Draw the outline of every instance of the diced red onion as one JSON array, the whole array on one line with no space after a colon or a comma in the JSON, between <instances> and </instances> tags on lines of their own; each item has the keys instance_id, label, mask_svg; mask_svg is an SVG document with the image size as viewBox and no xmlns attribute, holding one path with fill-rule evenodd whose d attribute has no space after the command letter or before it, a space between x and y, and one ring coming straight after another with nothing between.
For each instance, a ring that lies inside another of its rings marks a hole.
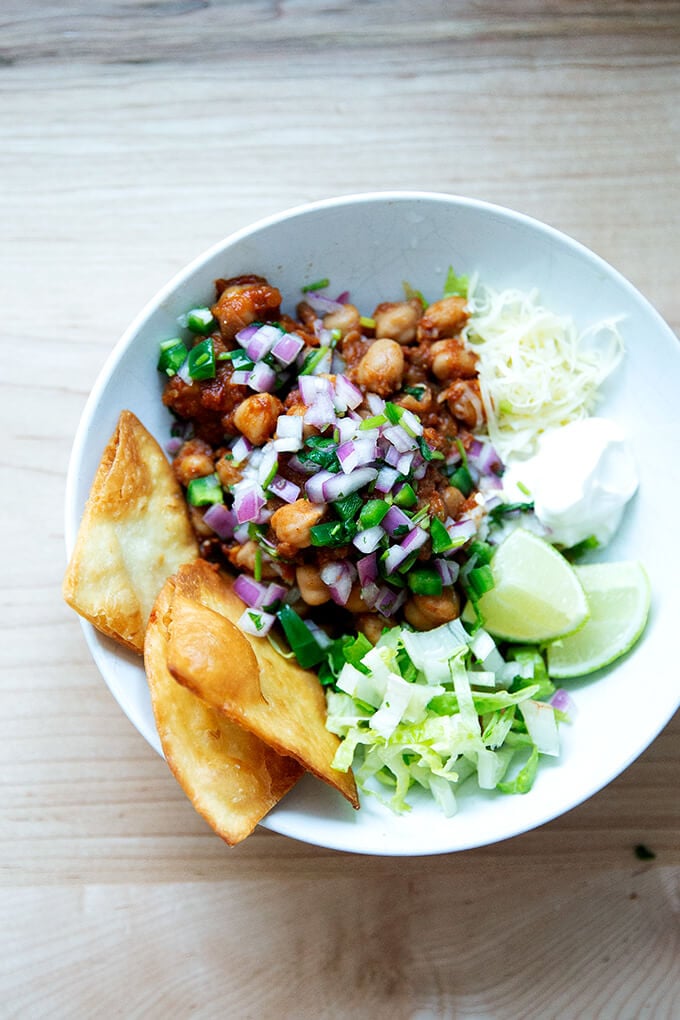
<instances>
[{"instance_id":1,"label":"diced red onion","mask_svg":"<svg viewBox=\"0 0 680 1020\"><path fill-rule=\"evenodd\" d=\"M254 487L249 489L239 491L235 496L234 505L234 509L238 523L240 524L257 521L266 501Z\"/></svg>"},{"instance_id":2,"label":"diced red onion","mask_svg":"<svg viewBox=\"0 0 680 1020\"><path fill-rule=\"evenodd\" d=\"M345 290L335 299L338 304L345 304L349 302L350 294L349 290Z\"/></svg>"},{"instance_id":3,"label":"diced red onion","mask_svg":"<svg viewBox=\"0 0 680 1020\"><path fill-rule=\"evenodd\" d=\"M303 445L302 441L292 438L283 437L272 440L272 445L275 450L280 453L286 452L293 453L301 449Z\"/></svg>"},{"instance_id":4,"label":"diced red onion","mask_svg":"<svg viewBox=\"0 0 680 1020\"><path fill-rule=\"evenodd\" d=\"M390 444L386 444L387 448L385 452L384 459L388 465L398 470L398 466L400 458L405 455L399 453L399 452L395 447Z\"/></svg>"},{"instance_id":5,"label":"diced red onion","mask_svg":"<svg viewBox=\"0 0 680 1020\"><path fill-rule=\"evenodd\" d=\"M330 397L323 395L318 397L314 404L306 409L304 416L304 422L319 428L322 430L329 426L334 425L336 420L335 410Z\"/></svg>"},{"instance_id":6,"label":"diced red onion","mask_svg":"<svg viewBox=\"0 0 680 1020\"><path fill-rule=\"evenodd\" d=\"M351 417L342 417L337 420L336 425L339 437L339 441L341 444L351 439L356 435L360 435L357 429L357 424Z\"/></svg>"},{"instance_id":7,"label":"diced red onion","mask_svg":"<svg viewBox=\"0 0 680 1020\"><path fill-rule=\"evenodd\" d=\"M462 545L467 541L475 536L477 531L477 527L473 520L465 519L445 526L451 539Z\"/></svg>"},{"instance_id":8,"label":"diced red onion","mask_svg":"<svg viewBox=\"0 0 680 1020\"><path fill-rule=\"evenodd\" d=\"M451 586L456 582L459 572L459 565L456 561L437 558L432 561L439 574L444 586Z\"/></svg>"},{"instance_id":9,"label":"diced red onion","mask_svg":"<svg viewBox=\"0 0 680 1020\"><path fill-rule=\"evenodd\" d=\"M298 415L290 415L284 414L277 417L276 438L293 438L302 440L303 432L303 425L302 418Z\"/></svg>"},{"instance_id":10,"label":"diced red onion","mask_svg":"<svg viewBox=\"0 0 680 1020\"><path fill-rule=\"evenodd\" d=\"M272 354L282 365L289 365L293 362L304 347L304 342L301 337L294 333L287 333L280 337L273 345L271 349Z\"/></svg>"},{"instance_id":11,"label":"diced red onion","mask_svg":"<svg viewBox=\"0 0 680 1020\"><path fill-rule=\"evenodd\" d=\"M414 526L411 520L401 508L393 504L387 512L382 521L382 527L390 536L394 536L396 531L405 527L409 532Z\"/></svg>"},{"instance_id":12,"label":"diced red onion","mask_svg":"<svg viewBox=\"0 0 680 1020\"><path fill-rule=\"evenodd\" d=\"M265 600L269 586L256 581L254 578L246 574L239 574L233 584L233 590L246 605L252 608L259 608L266 604Z\"/></svg>"},{"instance_id":13,"label":"diced red onion","mask_svg":"<svg viewBox=\"0 0 680 1020\"><path fill-rule=\"evenodd\" d=\"M318 398L322 393L326 395L330 398L332 389L330 380L313 375L305 375L298 378L298 387L303 401L307 406L311 406Z\"/></svg>"},{"instance_id":14,"label":"diced red onion","mask_svg":"<svg viewBox=\"0 0 680 1020\"><path fill-rule=\"evenodd\" d=\"M574 704L568 692L563 689L557 689L550 700L551 706L561 712L569 712L573 710Z\"/></svg>"},{"instance_id":15,"label":"diced red onion","mask_svg":"<svg viewBox=\"0 0 680 1020\"><path fill-rule=\"evenodd\" d=\"M273 474L278 467L278 458L277 453L271 444L267 444L259 461L257 468L257 480L260 485L264 485L268 477Z\"/></svg>"},{"instance_id":16,"label":"diced red onion","mask_svg":"<svg viewBox=\"0 0 680 1020\"><path fill-rule=\"evenodd\" d=\"M372 582L375 582L378 576L377 554L372 552L368 555L366 555L359 559L356 564L359 580L362 587Z\"/></svg>"},{"instance_id":17,"label":"diced red onion","mask_svg":"<svg viewBox=\"0 0 680 1020\"><path fill-rule=\"evenodd\" d=\"M418 416L408 409L404 409L400 419L400 425L410 434L414 436L419 436L423 435L423 426Z\"/></svg>"},{"instance_id":18,"label":"diced red onion","mask_svg":"<svg viewBox=\"0 0 680 1020\"><path fill-rule=\"evenodd\" d=\"M304 462L299 460L298 456L292 455L288 461L288 466L295 471L303 474L312 475L316 473L318 469L318 465L309 461Z\"/></svg>"},{"instance_id":19,"label":"diced red onion","mask_svg":"<svg viewBox=\"0 0 680 1020\"><path fill-rule=\"evenodd\" d=\"M391 546L384 561L384 569L386 574L391 574L406 560L410 553L410 549L404 549L402 545Z\"/></svg>"},{"instance_id":20,"label":"diced red onion","mask_svg":"<svg viewBox=\"0 0 680 1020\"><path fill-rule=\"evenodd\" d=\"M281 339L283 333L277 327L270 325L262 325L250 338L246 344L246 350L249 357L254 361L258 361L265 357L270 351L275 343Z\"/></svg>"},{"instance_id":21,"label":"diced red onion","mask_svg":"<svg viewBox=\"0 0 680 1020\"><path fill-rule=\"evenodd\" d=\"M342 310L344 305L327 297L317 291L304 293L303 300L319 315L324 316L330 312Z\"/></svg>"},{"instance_id":22,"label":"diced red onion","mask_svg":"<svg viewBox=\"0 0 680 1020\"><path fill-rule=\"evenodd\" d=\"M385 402L381 397L374 393L367 393L365 397L366 402L370 410L372 415L376 416L382 414L385 409Z\"/></svg>"},{"instance_id":23,"label":"diced red onion","mask_svg":"<svg viewBox=\"0 0 680 1020\"><path fill-rule=\"evenodd\" d=\"M398 462L396 466L400 474L407 475L411 469L413 458L413 452L409 453L405 453L400 455Z\"/></svg>"},{"instance_id":24,"label":"diced red onion","mask_svg":"<svg viewBox=\"0 0 680 1020\"><path fill-rule=\"evenodd\" d=\"M296 501L300 494L300 487L293 482L277 474L268 487L270 491L281 499L288 503L292 503Z\"/></svg>"},{"instance_id":25,"label":"diced red onion","mask_svg":"<svg viewBox=\"0 0 680 1020\"><path fill-rule=\"evenodd\" d=\"M383 615L387 617L395 613L406 600L406 592L403 590L397 592L386 586L380 588L379 595L374 604L374 608Z\"/></svg>"},{"instance_id":26,"label":"diced red onion","mask_svg":"<svg viewBox=\"0 0 680 1020\"><path fill-rule=\"evenodd\" d=\"M239 464L246 460L253 449L252 443L243 436L241 436L232 444L231 451L234 464Z\"/></svg>"},{"instance_id":27,"label":"diced red onion","mask_svg":"<svg viewBox=\"0 0 680 1020\"><path fill-rule=\"evenodd\" d=\"M249 523L245 523L237 526L234 530L234 540L241 545L245 544L249 539Z\"/></svg>"},{"instance_id":28,"label":"diced red onion","mask_svg":"<svg viewBox=\"0 0 680 1020\"><path fill-rule=\"evenodd\" d=\"M177 454L182 446L184 441L179 437L171 437L167 442L165 446L166 452L172 456Z\"/></svg>"},{"instance_id":29,"label":"diced red onion","mask_svg":"<svg viewBox=\"0 0 680 1020\"><path fill-rule=\"evenodd\" d=\"M400 425L396 425L383 429L383 436L401 453L405 453L417 449L418 445L417 441Z\"/></svg>"},{"instance_id":30,"label":"diced red onion","mask_svg":"<svg viewBox=\"0 0 680 1020\"><path fill-rule=\"evenodd\" d=\"M392 467L388 466L381 468L376 479L375 490L384 494L390 492L400 476L397 470Z\"/></svg>"},{"instance_id":31,"label":"diced red onion","mask_svg":"<svg viewBox=\"0 0 680 1020\"><path fill-rule=\"evenodd\" d=\"M245 327L235 334L235 338L241 347L245 348L248 342L258 331L260 327L256 325L250 325Z\"/></svg>"},{"instance_id":32,"label":"diced red onion","mask_svg":"<svg viewBox=\"0 0 680 1020\"><path fill-rule=\"evenodd\" d=\"M360 552L367 553L372 553L379 545L386 531L380 525L376 525L359 532L355 536L353 540L353 544Z\"/></svg>"},{"instance_id":33,"label":"diced red onion","mask_svg":"<svg viewBox=\"0 0 680 1020\"><path fill-rule=\"evenodd\" d=\"M335 395L336 407L338 411L343 411L349 409L354 409L362 403L363 399L363 394L360 389L356 386L344 375L336 375L335 384Z\"/></svg>"},{"instance_id":34,"label":"diced red onion","mask_svg":"<svg viewBox=\"0 0 680 1020\"><path fill-rule=\"evenodd\" d=\"M375 479L378 473L377 469L368 467L359 467L348 475L340 474L332 474L330 478L323 483L324 501L333 501L344 498Z\"/></svg>"},{"instance_id":35,"label":"diced red onion","mask_svg":"<svg viewBox=\"0 0 680 1020\"><path fill-rule=\"evenodd\" d=\"M377 600L380 596L381 590L377 584L373 581L369 581L361 587L361 596L369 609L373 609Z\"/></svg>"},{"instance_id":36,"label":"diced red onion","mask_svg":"<svg viewBox=\"0 0 680 1020\"><path fill-rule=\"evenodd\" d=\"M248 381L248 385L257 392L272 392L276 384L276 373L274 369L265 362L258 362L250 372L250 377Z\"/></svg>"},{"instance_id":37,"label":"diced red onion","mask_svg":"<svg viewBox=\"0 0 680 1020\"><path fill-rule=\"evenodd\" d=\"M205 512L203 516L203 521L223 540L231 538L233 535L236 522L236 517L232 510L226 507L222 504L217 503L211 505Z\"/></svg>"},{"instance_id":38,"label":"diced red onion","mask_svg":"<svg viewBox=\"0 0 680 1020\"><path fill-rule=\"evenodd\" d=\"M371 439L362 438L360 435L358 437L339 446L336 452L344 473L348 474L357 467L367 466L375 460L376 454L376 449L375 442Z\"/></svg>"},{"instance_id":39,"label":"diced red onion","mask_svg":"<svg viewBox=\"0 0 680 1020\"><path fill-rule=\"evenodd\" d=\"M251 374L251 370L238 370L233 372L228 381L232 385L249 385Z\"/></svg>"},{"instance_id":40,"label":"diced red onion","mask_svg":"<svg viewBox=\"0 0 680 1020\"><path fill-rule=\"evenodd\" d=\"M288 589L282 585L272 581L268 586L262 603L263 606L271 606L278 602L282 602L288 593Z\"/></svg>"},{"instance_id":41,"label":"diced red onion","mask_svg":"<svg viewBox=\"0 0 680 1020\"><path fill-rule=\"evenodd\" d=\"M328 588L332 599L339 605L345 605L349 597L352 586L352 574L349 568L349 564L341 561L329 562L321 569L320 573L321 579Z\"/></svg>"},{"instance_id":42,"label":"diced red onion","mask_svg":"<svg viewBox=\"0 0 680 1020\"><path fill-rule=\"evenodd\" d=\"M257 637L264 637L267 635L274 623L276 618L273 614L267 613L261 610L247 609L237 621L237 625L242 632ZM255 623L252 614L256 614L258 620L259 626Z\"/></svg>"},{"instance_id":43,"label":"diced red onion","mask_svg":"<svg viewBox=\"0 0 680 1020\"><path fill-rule=\"evenodd\" d=\"M400 543L402 549L406 550L407 554L409 554L420 548L426 543L429 538L429 533L417 525Z\"/></svg>"},{"instance_id":44,"label":"diced red onion","mask_svg":"<svg viewBox=\"0 0 680 1020\"><path fill-rule=\"evenodd\" d=\"M412 467L412 472L414 479L418 480L422 480L427 472L427 463L423 461L423 462Z\"/></svg>"},{"instance_id":45,"label":"diced red onion","mask_svg":"<svg viewBox=\"0 0 680 1020\"><path fill-rule=\"evenodd\" d=\"M324 470L318 470L313 476L309 478L305 485L305 489L307 496L311 502L318 504L322 504L326 502L325 490L324 489L325 484L336 476L331 472Z\"/></svg>"}]
</instances>

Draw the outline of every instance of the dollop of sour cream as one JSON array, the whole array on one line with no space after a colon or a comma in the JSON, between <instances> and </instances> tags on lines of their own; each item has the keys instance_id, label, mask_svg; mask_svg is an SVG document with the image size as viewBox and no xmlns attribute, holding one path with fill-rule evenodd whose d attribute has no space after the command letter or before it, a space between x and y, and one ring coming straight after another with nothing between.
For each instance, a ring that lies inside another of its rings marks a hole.
<instances>
[{"instance_id":1,"label":"dollop of sour cream","mask_svg":"<svg viewBox=\"0 0 680 1020\"><path fill-rule=\"evenodd\" d=\"M602 545L608 544L619 525L626 505L637 490L639 482L636 466L624 433L616 423L606 418L591 417L576 421L544 433L539 442L537 453L528 459L509 461L503 479L504 498L512 500L533 499L536 516L549 533L546 537L553 543L570 547L592 536Z\"/></svg>"}]
</instances>

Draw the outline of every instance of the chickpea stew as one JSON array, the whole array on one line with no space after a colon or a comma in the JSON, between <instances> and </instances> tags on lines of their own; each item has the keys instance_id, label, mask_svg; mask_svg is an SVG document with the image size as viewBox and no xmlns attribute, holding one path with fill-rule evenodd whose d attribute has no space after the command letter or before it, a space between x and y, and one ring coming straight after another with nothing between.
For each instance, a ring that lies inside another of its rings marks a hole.
<instances>
[{"instance_id":1,"label":"chickpea stew","mask_svg":"<svg viewBox=\"0 0 680 1020\"><path fill-rule=\"evenodd\" d=\"M191 341L175 337L162 343L157 368L167 376L162 400L176 418L170 445L175 475L184 489L202 558L238 573L234 588L247 606L239 624L246 633L263 636L279 626L302 667L323 664L329 639L358 631L374 644L386 628L405 622L416 630L427 631L458 618L464 598L475 603L491 583L483 520L500 484L501 463L489 441L474 434L484 426L485 414L477 373L477 357L462 336L468 317L465 280L449 272L442 298L430 303L411 289L405 298L380 302L368 315L353 305L347 292L331 298L326 279L301 290L293 317L282 310L283 298L277 287L256 274L217 281L213 306L193 309L180 321Z\"/></svg>"}]
</instances>

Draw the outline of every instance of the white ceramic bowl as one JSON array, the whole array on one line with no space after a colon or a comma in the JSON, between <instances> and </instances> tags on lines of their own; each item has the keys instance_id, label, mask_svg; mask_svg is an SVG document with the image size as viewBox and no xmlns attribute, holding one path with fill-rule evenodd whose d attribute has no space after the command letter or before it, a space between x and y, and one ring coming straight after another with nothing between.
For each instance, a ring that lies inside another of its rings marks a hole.
<instances>
[{"instance_id":1,"label":"white ceramic bowl","mask_svg":"<svg viewBox=\"0 0 680 1020\"><path fill-rule=\"evenodd\" d=\"M289 300L286 310L292 310L301 284L329 276L335 290L350 289L353 302L368 314L379 300L399 299L405 279L431 296L439 295L449 264L462 274L477 271L490 285L539 290L542 300L556 311L572 314L580 326L618 315L627 349L625 362L609 385L599 412L620 422L630 437L640 470L641 487L604 559L642 559L652 581L653 607L645 638L627 658L605 672L570 685L577 710L573 725L562 728L562 758L545 763L530 794L511 797L477 790L471 783L460 793L460 813L447 820L428 802L418 803L410 815L396 816L365 795L361 811L355 813L334 791L308 776L262 822L270 829L313 844L370 854L415 855L454 851L491 843L536 827L574 807L610 782L647 747L677 709L679 686L669 650L680 614L679 555L676 539L677 489L672 468L680 443L680 344L658 314L624 278L597 256L556 230L507 209L453 196L422 193L379 193L338 198L302 207L262 221L223 240L184 269L149 303L117 343L89 398L75 440L67 483L66 536L69 555L96 466L123 406L133 411L163 444L168 435L169 415L160 402L162 382L155 369L158 341L176 333L176 318L189 307L211 301L214 279L252 272L268 277ZM160 752L141 662L84 624L88 646L110 690L137 729Z\"/></svg>"}]
</instances>

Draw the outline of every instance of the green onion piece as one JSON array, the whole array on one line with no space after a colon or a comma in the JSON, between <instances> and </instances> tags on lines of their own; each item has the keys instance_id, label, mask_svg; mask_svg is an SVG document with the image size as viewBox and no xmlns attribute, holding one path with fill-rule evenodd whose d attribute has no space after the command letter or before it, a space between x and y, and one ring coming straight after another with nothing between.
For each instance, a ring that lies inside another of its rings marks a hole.
<instances>
[{"instance_id":1,"label":"green onion piece","mask_svg":"<svg viewBox=\"0 0 680 1020\"><path fill-rule=\"evenodd\" d=\"M447 275L444 286L443 297L460 296L467 297L468 294L469 280L468 276L457 276L454 271L452 266L450 266Z\"/></svg>"},{"instance_id":2,"label":"green onion piece","mask_svg":"<svg viewBox=\"0 0 680 1020\"><path fill-rule=\"evenodd\" d=\"M304 668L309 668L318 664L326 658L326 653L319 643L314 635L301 618L290 606L285 605L278 611L277 615L292 651L294 652L300 665Z\"/></svg>"},{"instance_id":3,"label":"green onion piece","mask_svg":"<svg viewBox=\"0 0 680 1020\"><path fill-rule=\"evenodd\" d=\"M360 325L365 328L370 329L375 328L375 320L372 318L364 316L360 316Z\"/></svg>"},{"instance_id":4,"label":"green onion piece","mask_svg":"<svg viewBox=\"0 0 680 1020\"><path fill-rule=\"evenodd\" d=\"M440 451L431 449L426 442L423 436L420 436L418 441L421 454L426 461L440 460L444 460L444 455Z\"/></svg>"},{"instance_id":5,"label":"green onion piece","mask_svg":"<svg viewBox=\"0 0 680 1020\"><path fill-rule=\"evenodd\" d=\"M359 430L369 430L386 424L388 421L386 414L381 414L364 419L359 426Z\"/></svg>"},{"instance_id":6,"label":"green onion piece","mask_svg":"<svg viewBox=\"0 0 680 1020\"><path fill-rule=\"evenodd\" d=\"M343 499L337 500L332 505L334 509L340 518L345 521L354 519L362 506L363 502L362 498L357 493L353 493Z\"/></svg>"},{"instance_id":7,"label":"green onion piece","mask_svg":"<svg viewBox=\"0 0 680 1020\"><path fill-rule=\"evenodd\" d=\"M301 369L298 374L299 376L311 374L315 368L319 365L328 352L328 348L324 347L320 347L312 351L306 356Z\"/></svg>"},{"instance_id":8,"label":"green onion piece","mask_svg":"<svg viewBox=\"0 0 680 1020\"><path fill-rule=\"evenodd\" d=\"M216 327L217 323L209 307L199 307L191 310L186 315L186 325L189 330L196 334L208 334Z\"/></svg>"},{"instance_id":9,"label":"green onion piece","mask_svg":"<svg viewBox=\"0 0 680 1020\"><path fill-rule=\"evenodd\" d=\"M363 506L359 515L359 528L363 530L379 525L389 510L389 505L384 499L374 499L366 502Z\"/></svg>"},{"instance_id":10,"label":"green onion piece","mask_svg":"<svg viewBox=\"0 0 680 1020\"><path fill-rule=\"evenodd\" d=\"M330 280L328 278L324 278L314 282L301 287L301 293L307 293L327 288L330 284Z\"/></svg>"},{"instance_id":11,"label":"green onion piece","mask_svg":"<svg viewBox=\"0 0 680 1020\"><path fill-rule=\"evenodd\" d=\"M436 569L428 567L414 567L408 574L406 579L409 587L415 594L426 595L440 595L443 589L443 585L441 577Z\"/></svg>"},{"instance_id":12,"label":"green onion piece","mask_svg":"<svg viewBox=\"0 0 680 1020\"><path fill-rule=\"evenodd\" d=\"M352 521L333 521L319 524L311 527L310 532L312 545L319 547L327 547L331 548L343 546L349 543L356 532L356 527Z\"/></svg>"},{"instance_id":13,"label":"green onion piece","mask_svg":"<svg viewBox=\"0 0 680 1020\"><path fill-rule=\"evenodd\" d=\"M437 518L433 516L430 527L430 534L432 545L432 552L435 554L440 554L455 548L457 544L451 537L442 522Z\"/></svg>"},{"instance_id":14,"label":"green onion piece","mask_svg":"<svg viewBox=\"0 0 680 1020\"><path fill-rule=\"evenodd\" d=\"M468 575L468 584L478 599L484 594L494 588L494 579L492 571L488 563L471 570Z\"/></svg>"},{"instance_id":15,"label":"green onion piece","mask_svg":"<svg viewBox=\"0 0 680 1020\"><path fill-rule=\"evenodd\" d=\"M160 352L157 367L158 370L164 372L169 376L174 376L186 359L189 353L183 342L178 338L171 338L160 343Z\"/></svg>"},{"instance_id":16,"label":"green onion piece","mask_svg":"<svg viewBox=\"0 0 680 1020\"><path fill-rule=\"evenodd\" d=\"M407 281L403 281L402 286L407 301L416 298L421 301L424 309L427 309L428 304L421 291L414 288Z\"/></svg>"},{"instance_id":17,"label":"green onion piece","mask_svg":"<svg viewBox=\"0 0 680 1020\"><path fill-rule=\"evenodd\" d=\"M528 512L533 510L534 506L533 502L514 502L512 503L503 503L491 509L488 515L493 522L497 523L500 518L505 515L517 511Z\"/></svg>"},{"instance_id":18,"label":"green onion piece","mask_svg":"<svg viewBox=\"0 0 680 1020\"><path fill-rule=\"evenodd\" d=\"M467 468L461 464L450 476L450 484L461 491L465 497L469 496L474 488L474 484L471 476Z\"/></svg>"},{"instance_id":19,"label":"green onion piece","mask_svg":"<svg viewBox=\"0 0 680 1020\"><path fill-rule=\"evenodd\" d=\"M191 378L196 381L214 378L216 373L214 344L212 338L208 338L199 343L189 351L188 362L188 371Z\"/></svg>"},{"instance_id":20,"label":"green onion piece","mask_svg":"<svg viewBox=\"0 0 680 1020\"><path fill-rule=\"evenodd\" d=\"M476 556L476 563L482 565L490 563L495 549L488 543L480 540L473 540L470 544L468 548L469 557Z\"/></svg>"},{"instance_id":21,"label":"green onion piece","mask_svg":"<svg viewBox=\"0 0 680 1020\"><path fill-rule=\"evenodd\" d=\"M400 488L394 497L393 503L403 509L413 507L417 502L417 496L413 488L409 483L405 482Z\"/></svg>"},{"instance_id":22,"label":"green onion piece","mask_svg":"<svg viewBox=\"0 0 680 1020\"><path fill-rule=\"evenodd\" d=\"M187 489L187 500L193 506L205 506L218 503L224 503L224 498L223 491L217 474L214 474L190 480Z\"/></svg>"},{"instance_id":23,"label":"green onion piece","mask_svg":"<svg viewBox=\"0 0 680 1020\"><path fill-rule=\"evenodd\" d=\"M405 409L389 401L385 403L385 414L391 423L395 425L399 424L401 418Z\"/></svg>"},{"instance_id":24,"label":"green onion piece","mask_svg":"<svg viewBox=\"0 0 680 1020\"><path fill-rule=\"evenodd\" d=\"M418 401L422 400L426 387L424 386L416 386L412 387L404 387L403 392L414 397Z\"/></svg>"},{"instance_id":25,"label":"green onion piece","mask_svg":"<svg viewBox=\"0 0 680 1020\"><path fill-rule=\"evenodd\" d=\"M217 361L231 361L234 370L250 370L254 367L254 363L248 356L245 350L240 348L235 350L220 353L217 357Z\"/></svg>"},{"instance_id":26,"label":"green onion piece","mask_svg":"<svg viewBox=\"0 0 680 1020\"><path fill-rule=\"evenodd\" d=\"M255 581L260 582L262 579L262 551L260 547L257 547L254 554L254 577Z\"/></svg>"}]
</instances>

